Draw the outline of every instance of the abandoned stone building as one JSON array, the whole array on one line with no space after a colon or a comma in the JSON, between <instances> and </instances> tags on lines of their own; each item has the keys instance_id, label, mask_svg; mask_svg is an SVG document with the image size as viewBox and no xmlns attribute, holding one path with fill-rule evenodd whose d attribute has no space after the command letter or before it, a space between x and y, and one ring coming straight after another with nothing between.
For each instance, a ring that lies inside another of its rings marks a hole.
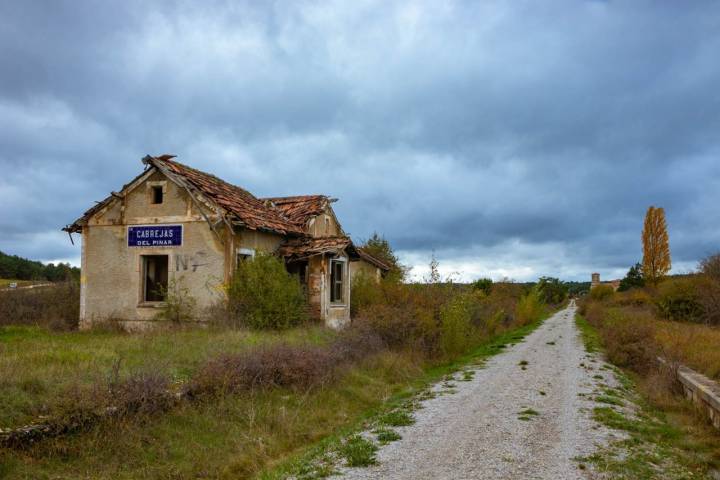
<instances>
[{"instance_id":1,"label":"abandoned stone building","mask_svg":"<svg viewBox=\"0 0 720 480\"><path fill-rule=\"evenodd\" d=\"M142 158L145 170L122 188L91 208L80 218L62 230L82 234L80 324L83 329L98 321L115 320L131 331L157 325L157 314L165 305L163 293L171 282L181 283L194 298L198 312L225 298L225 286L231 279L238 262L245 261L261 251L275 254L283 258L289 272L297 275L305 288L312 314L334 328L350 322L351 279L360 272L379 278L389 268L383 262L356 246L342 228L332 208L333 199L324 195L260 198L237 186L173 160L174 155Z\"/></svg>"},{"instance_id":2,"label":"abandoned stone building","mask_svg":"<svg viewBox=\"0 0 720 480\"><path fill-rule=\"evenodd\" d=\"M608 285L612 287L614 291L617 291L620 285L621 281L620 279L617 279L609 281L603 281L601 282L599 273L591 273L591 289L601 285Z\"/></svg>"}]
</instances>

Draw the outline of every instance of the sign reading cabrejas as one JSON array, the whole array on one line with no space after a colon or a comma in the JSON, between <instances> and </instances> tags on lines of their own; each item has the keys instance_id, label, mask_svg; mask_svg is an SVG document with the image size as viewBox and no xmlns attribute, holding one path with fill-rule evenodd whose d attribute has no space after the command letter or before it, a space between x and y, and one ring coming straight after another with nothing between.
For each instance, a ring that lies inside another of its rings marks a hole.
<instances>
[{"instance_id":1,"label":"sign reading cabrejas","mask_svg":"<svg viewBox=\"0 0 720 480\"><path fill-rule=\"evenodd\" d=\"M151 225L149 226L128 226L128 247L161 247L182 246L183 225Z\"/></svg>"}]
</instances>

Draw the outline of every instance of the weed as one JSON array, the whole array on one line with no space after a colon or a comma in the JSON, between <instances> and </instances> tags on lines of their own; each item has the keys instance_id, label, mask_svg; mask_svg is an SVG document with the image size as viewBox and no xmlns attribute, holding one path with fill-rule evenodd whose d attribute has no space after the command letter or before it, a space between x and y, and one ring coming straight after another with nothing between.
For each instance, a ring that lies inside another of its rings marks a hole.
<instances>
[{"instance_id":1,"label":"weed","mask_svg":"<svg viewBox=\"0 0 720 480\"><path fill-rule=\"evenodd\" d=\"M399 440L403 437L394 430L386 428L380 428L373 431L378 441L382 445L395 441Z\"/></svg>"},{"instance_id":2,"label":"weed","mask_svg":"<svg viewBox=\"0 0 720 480\"><path fill-rule=\"evenodd\" d=\"M624 401L620 398L616 396L610 395L600 395L595 398L596 401L602 403L619 406L624 406Z\"/></svg>"},{"instance_id":3,"label":"weed","mask_svg":"<svg viewBox=\"0 0 720 480\"><path fill-rule=\"evenodd\" d=\"M538 416L539 414L540 413L530 407L519 412L520 415L529 416Z\"/></svg>"},{"instance_id":4,"label":"weed","mask_svg":"<svg viewBox=\"0 0 720 480\"><path fill-rule=\"evenodd\" d=\"M554 345L557 343L554 341L550 341L545 343L548 345Z\"/></svg>"},{"instance_id":5,"label":"weed","mask_svg":"<svg viewBox=\"0 0 720 480\"><path fill-rule=\"evenodd\" d=\"M402 426L408 426L414 424L415 422L414 418L410 414L410 413L404 410L395 410L385 414L379 419L380 423L385 425L397 427Z\"/></svg>"},{"instance_id":6,"label":"weed","mask_svg":"<svg viewBox=\"0 0 720 480\"><path fill-rule=\"evenodd\" d=\"M522 360L517 364L520 366L527 366L529 364L528 361L524 360Z\"/></svg>"},{"instance_id":7,"label":"weed","mask_svg":"<svg viewBox=\"0 0 720 480\"><path fill-rule=\"evenodd\" d=\"M376 445L370 441L359 435L353 435L347 439L339 448L340 455L345 458L346 462L349 467L364 467L376 464L377 462L375 455L378 449Z\"/></svg>"}]
</instances>

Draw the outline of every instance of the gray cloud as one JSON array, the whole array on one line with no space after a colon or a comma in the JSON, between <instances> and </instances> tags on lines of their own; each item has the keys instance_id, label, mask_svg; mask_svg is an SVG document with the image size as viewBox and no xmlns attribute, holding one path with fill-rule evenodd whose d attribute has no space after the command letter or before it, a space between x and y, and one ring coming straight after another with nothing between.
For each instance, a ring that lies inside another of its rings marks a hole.
<instances>
[{"instance_id":1,"label":"gray cloud","mask_svg":"<svg viewBox=\"0 0 720 480\"><path fill-rule=\"evenodd\" d=\"M0 249L39 259L77 259L79 253L57 229L138 173L144 153L176 153L181 160L229 179L260 195L327 193L341 198L336 207L347 231L362 239L375 230L383 231L410 263L423 263L434 248L443 263L470 276L490 272L522 279L548 273L584 279L590 269L616 276L640 257L639 235L645 210L650 203L666 207L675 264L684 269L717 248L720 233L713 222L719 194L720 66L715 59L720 47L720 7L712 2L685 5L651 2L375 2L168 2L149 6L143 2L69 2L0 4L0 216Z\"/></svg>"}]
</instances>

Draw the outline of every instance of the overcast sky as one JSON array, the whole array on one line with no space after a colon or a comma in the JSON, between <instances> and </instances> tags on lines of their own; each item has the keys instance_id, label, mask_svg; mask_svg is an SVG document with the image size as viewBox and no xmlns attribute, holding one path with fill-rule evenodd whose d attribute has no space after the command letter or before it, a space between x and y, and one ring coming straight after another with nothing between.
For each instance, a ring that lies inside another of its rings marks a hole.
<instances>
[{"instance_id":1,"label":"overcast sky","mask_svg":"<svg viewBox=\"0 0 720 480\"><path fill-rule=\"evenodd\" d=\"M604 2L596 1L418 2L366 1L310 2L87 2L73 1L0 1L0 250L34 259L79 261L79 251L59 229L143 170L139 159L146 154L176 153L179 160L244 187L259 196L323 193L340 199L334 206L346 231L360 241L376 230L384 234L420 277L434 249L444 273L458 272L464 280L484 276L530 280L544 274L585 281L596 270L605 278L621 276L641 255L640 235L645 209L652 204L666 209L675 273L692 270L700 258L720 248L720 2Z\"/></svg>"}]
</instances>

